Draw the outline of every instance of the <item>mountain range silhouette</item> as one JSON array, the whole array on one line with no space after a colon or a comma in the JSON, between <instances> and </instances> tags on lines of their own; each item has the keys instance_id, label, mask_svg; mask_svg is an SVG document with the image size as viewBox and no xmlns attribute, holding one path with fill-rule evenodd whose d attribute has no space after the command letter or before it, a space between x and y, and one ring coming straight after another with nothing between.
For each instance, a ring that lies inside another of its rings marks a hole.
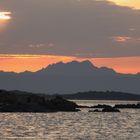
<instances>
[{"instance_id":1,"label":"mountain range silhouette","mask_svg":"<svg viewBox=\"0 0 140 140\"><path fill-rule=\"evenodd\" d=\"M46 68L42 68L42 69L35 72L31 72L27 71L20 73L9 72L5 72L1 71L0 74L0 89L13 90L19 90L33 92L40 93L57 94L55 93L62 94L71 94L71 93L94 90L95 91L107 91L105 90L117 91L133 93L140 94L140 75L139 73L135 74L123 74L115 72L113 69L105 67L98 68L93 64L89 61L87 60L82 62L74 61L66 63L60 62L59 62L55 64L48 65Z\"/></svg>"}]
</instances>

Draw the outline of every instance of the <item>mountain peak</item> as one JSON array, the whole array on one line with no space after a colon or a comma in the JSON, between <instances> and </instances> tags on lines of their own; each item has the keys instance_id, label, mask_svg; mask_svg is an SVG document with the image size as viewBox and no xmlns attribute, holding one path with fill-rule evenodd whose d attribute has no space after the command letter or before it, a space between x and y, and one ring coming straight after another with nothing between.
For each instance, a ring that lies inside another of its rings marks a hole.
<instances>
[{"instance_id":1,"label":"mountain peak","mask_svg":"<svg viewBox=\"0 0 140 140\"><path fill-rule=\"evenodd\" d=\"M44 68L37 72L40 73L55 75L88 75L93 72L93 69L97 69L98 68L94 66L90 61L86 60L87 61L78 62L80 61L73 61L65 63L64 62L60 62L53 64L48 65L48 67Z\"/></svg>"},{"instance_id":2,"label":"mountain peak","mask_svg":"<svg viewBox=\"0 0 140 140\"><path fill-rule=\"evenodd\" d=\"M88 61L90 60L86 60L79 62L81 61L72 60L74 61L72 61L65 63L62 61L52 64L50 64L50 66L55 65L69 65L73 64L77 65L80 64L84 64L88 65L93 66L92 62Z\"/></svg>"},{"instance_id":3,"label":"mountain peak","mask_svg":"<svg viewBox=\"0 0 140 140\"><path fill-rule=\"evenodd\" d=\"M56 65L54 66L59 65L66 65L64 66L71 65L84 65L92 67L96 67L92 64L93 63L88 60L83 61L79 62L80 61L73 60L73 61L65 63L61 61L57 63L49 65L49 66L53 66Z\"/></svg>"},{"instance_id":4,"label":"mountain peak","mask_svg":"<svg viewBox=\"0 0 140 140\"><path fill-rule=\"evenodd\" d=\"M41 69L43 70L38 71L38 73L50 75L56 75L60 76L64 75L75 76L80 76L78 75L82 76L97 75L104 75L104 74L106 75L115 74L115 71L111 70L113 69L103 68L99 68L93 65L89 60L86 60L81 62L77 61L73 61L65 63L64 62L60 62L53 64L48 65L48 67Z\"/></svg>"},{"instance_id":5,"label":"mountain peak","mask_svg":"<svg viewBox=\"0 0 140 140\"><path fill-rule=\"evenodd\" d=\"M88 60L85 60L81 62L82 64L96 68L97 68L92 62Z\"/></svg>"}]
</instances>

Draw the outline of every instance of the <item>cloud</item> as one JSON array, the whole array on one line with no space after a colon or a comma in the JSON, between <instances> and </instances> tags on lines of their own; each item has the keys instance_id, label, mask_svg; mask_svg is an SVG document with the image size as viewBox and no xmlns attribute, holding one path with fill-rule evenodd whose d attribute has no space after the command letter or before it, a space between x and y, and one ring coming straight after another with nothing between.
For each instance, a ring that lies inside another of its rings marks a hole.
<instances>
[{"instance_id":1,"label":"cloud","mask_svg":"<svg viewBox=\"0 0 140 140\"><path fill-rule=\"evenodd\" d=\"M52 43L45 44L41 43L39 44L30 44L29 47L32 48L42 48L47 47L45 48L54 47L54 44Z\"/></svg>"},{"instance_id":2,"label":"cloud","mask_svg":"<svg viewBox=\"0 0 140 140\"><path fill-rule=\"evenodd\" d=\"M106 57L121 57L140 56L140 42L136 39L140 38L140 31L139 27L140 23L140 11L136 10L126 7L122 7L110 2L105 1L87 0L58 0L27 0L21 1L17 0L5 1L4 0L0 2L1 7L5 7L7 9L12 12L12 20L8 26L6 31L0 33L0 42L3 42L3 45L0 45L0 53L23 54L41 54L66 56L87 57L94 58L92 57L97 57L101 58ZM122 41L127 47L122 47ZM47 42L54 42L52 43L46 43ZM32 47L29 47L31 43Z\"/></svg>"},{"instance_id":3,"label":"cloud","mask_svg":"<svg viewBox=\"0 0 140 140\"><path fill-rule=\"evenodd\" d=\"M20 58L38 58L45 57L47 56L41 55L37 55L23 54L0 54L0 58L3 59L7 59Z\"/></svg>"},{"instance_id":4,"label":"cloud","mask_svg":"<svg viewBox=\"0 0 140 140\"><path fill-rule=\"evenodd\" d=\"M116 42L125 43L129 41L133 40L133 38L126 36L116 36L111 38Z\"/></svg>"}]
</instances>

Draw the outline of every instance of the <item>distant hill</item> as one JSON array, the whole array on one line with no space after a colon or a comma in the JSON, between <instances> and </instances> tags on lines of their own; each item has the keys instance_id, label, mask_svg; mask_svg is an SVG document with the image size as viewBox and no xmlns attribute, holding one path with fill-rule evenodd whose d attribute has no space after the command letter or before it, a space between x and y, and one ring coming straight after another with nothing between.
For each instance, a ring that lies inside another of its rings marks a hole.
<instances>
[{"instance_id":1,"label":"distant hill","mask_svg":"<svg viewBox=\"0 0 140 140\"><path fill-rule=\"evenodd\" d=\"M121 74L116 72L112 69L105 67L100 67L102 68L97 67L90 62L90 61L87 60L82 62L74 61L67 63L60 62L55 64L52 64L47 67L40 70L36 72L31 72L27 71L20 73L9 72L5 72L1 71L0 74L0 89L13 90L19 90L33 92L38 93L57 94L55 93L62 94L66 94L75 93L81 91L108 91L106 90L115 91L119 91L129 93L133 93L140 94L140 74Z\"/></svg>"},{"instance_id":2,"label":"distant hill","mask_svg":"<svg viewBox=\"0 0 140 140\"><path fill-rule=\"evenodd\" d=\"M88 92L80 92L73 94L62 95L64 98L74 100L133 100L140 101L140 95L136 94L125 93L121 92L109 91L104 92L100 91L96 92L98 91L90 91Z\"/></svg>"}]
</instances>

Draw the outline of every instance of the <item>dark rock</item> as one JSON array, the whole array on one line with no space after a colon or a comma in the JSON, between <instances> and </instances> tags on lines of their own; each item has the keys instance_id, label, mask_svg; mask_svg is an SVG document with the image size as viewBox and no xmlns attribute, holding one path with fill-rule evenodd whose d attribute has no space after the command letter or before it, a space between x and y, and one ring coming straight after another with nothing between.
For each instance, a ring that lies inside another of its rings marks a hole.
<instances>
[{"instance_id":1,"label":"dark rock","mask_svg":"<svg viewBox=\"0 0 140 140\"><path fill-rule=\"evenodd\" d=\"M103 108L102 111L103 112L119 112L121 111L116 108L112 107L105 107L107 108Z\"/></svg>"},{"instance_id":2,"label":"dark rock","mask_svg":"<svg viewBox=\"0 0 140 140\"><path fill-rule=\"evenodd\" d=\"M93 108L108 108L112 106L108 105L102 104L104 105L99 104L98 105L92 106L90 107Z\"/></svg>"},{"instance_id":3,"label":"dark rock","mask_svg":"<svg viewBox=\"0 0 140 140\"><path fill-rule=\"evenodd\" d=\"M140 103L136 104L118 104L114 106L115 108L128 109L140 109Z\"/></svg>"}]
</instances>

